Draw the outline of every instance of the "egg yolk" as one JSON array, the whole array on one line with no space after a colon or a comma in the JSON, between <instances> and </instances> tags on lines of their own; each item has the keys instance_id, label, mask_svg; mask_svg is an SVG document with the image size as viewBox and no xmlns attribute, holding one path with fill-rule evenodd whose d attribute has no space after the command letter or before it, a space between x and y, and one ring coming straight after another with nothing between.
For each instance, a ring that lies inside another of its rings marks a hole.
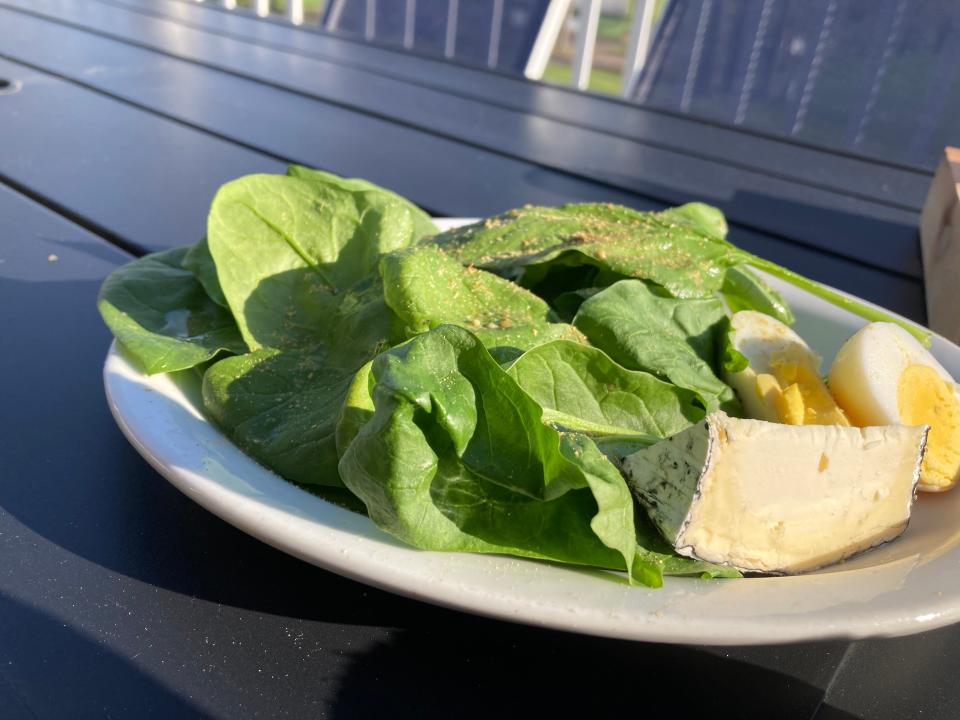
<instances>
[{"instance_id":1,"label":"egg yolk","mask_svg":"<svg viewBox=\"0 0 960 720\"><path fill-rule=\"evenodd\" d=\"M761 417L770 421L780 421L783 416L780 406L782 402L782 391L776 379L771 374L758 374L755 379L755 391L757 396L763 403L765 410Z\"/></svg>"},{"instance_id":2,"label":"egg yolk","mask_svg":"<svg viewBox=\"0 0 960 720\"><path fill-rule=\"evenodd\" d=\"M777 398L777 410L782 422L786 424L799 425L805 424L806 412L806 408L803 395L797 384L792 384L785 387Z\"/></svg>"},{"instance_id":3,"label":"egg yolk","mask_svg":"<svg viewBox=\"0 0 960 720\"><path fill-rule=\"evenodd\" d=\"M901 374L898 382L897 397L898 409L901 421L907 425L930 425L926 451L921 466L921 487L926 490L946 490L954 484L960 474L960 401L952 384L944 381L936 371L926 365L909 365Z\"/></svg>"},{"instance_id":4,"label":"egg yolk","mask_svg":"<svg viewBox=\"0 0 960 720\"><path fill-rule=\"evenodd\" d=\"M849 427L850 423L814 370L806 364L794 362L773 362L771 366L771 373L757 375L757 393L774 412L782 423L795 425L836 424Z\"/></svg>"}]
</instances>

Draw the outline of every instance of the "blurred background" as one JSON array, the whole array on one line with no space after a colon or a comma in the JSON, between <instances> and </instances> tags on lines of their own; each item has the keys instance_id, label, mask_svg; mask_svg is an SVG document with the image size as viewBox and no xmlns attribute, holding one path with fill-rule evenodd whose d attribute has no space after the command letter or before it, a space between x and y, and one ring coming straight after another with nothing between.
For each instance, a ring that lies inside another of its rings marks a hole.
<instances>
[{"instance_id":1,"label":"blurred background","mask_svg":"<svg viewBox=\"0 0 960 720\"><path fill-rule=\"evenodd\" d=\"M960 43L954 42L960 23L960 3L955 0L200 0L236 12L245 12L355 39L585 91L838 150L885 159L912 167L932 169L944 145L960 143L957 118L960 113Z\"/></svg>"}]
</instances>

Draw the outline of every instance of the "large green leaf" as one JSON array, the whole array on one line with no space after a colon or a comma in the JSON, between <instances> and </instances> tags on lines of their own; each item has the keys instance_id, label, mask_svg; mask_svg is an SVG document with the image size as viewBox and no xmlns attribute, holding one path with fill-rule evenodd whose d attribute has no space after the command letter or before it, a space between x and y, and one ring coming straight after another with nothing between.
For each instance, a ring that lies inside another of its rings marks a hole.
<instances>
[{"instance_id":1,"label":"large green leaf","mask_svg":"<svg viewBox=\"0 0 960 720\"><path fill-rule=\"evenodd\" d=\"M534 348L525 353L510 366L508 372L518 383L543 409L543 418L559 429L579 431L594 436L640 436L655 441L676 433L703 418L705 413L696 401L697 394L658 379L649 373L625 369L597 348L566 341L557 341Z\"/></svg>"},{"instance_id":2,"label":"large green leaf","mask_svg":"<svg viewBox=\"0 0 960 720\"><path fill-rule=\"evenodd\" d=\"M558 338L583 339L572 325L556 322L557 318L546 302L514 283L485 271L470 267L464 267L431 244L386 255L380 264L384 281L386 302L404 323L409 336L427 331L442 324L456 324L471 330L489 347L508 347L524 349Z\"/></svg>"},{"instance_id":3,"label":"large green leaf","mask_svg":"<svg viewBox=\"0 0 960 720\"><path fill-rule=\"evenodd\" d=\"M732 246L703 234L690 222L666 215L639 212L621 206L602 204L572 204L554 208L528 206L438 235L434 241L460 263L503 272L526 268L522 281L529 285L541 281L553 265L592 265L613 278L628 277L643 279L659 284L676 297L707 297L720 288L727 268L742 263L745 256ZM586 277L583 282L599 284L594 277Z\"/></svg>"},{"instance_id":4,"label":"large green leaf","mask_svg":"<svg viewBox=\"0 0 960 720\"><path fill-rule=\"evenodd\" d=\"M930 334L919 326L871 306L867 305L768 260L737 249L726 240L728 229L726 221L720 209L701 203L690 203L658 213L661 218L681 224L723 243L737 252L741 263L726 274L722 293L733 311L750 309L766 313L788 324L792 324L794 320L792 312L781 296L750 270L748 265L766 272L790 284L870 321L892 322L901 326L928 347Z\"/></svg>"},{"instance_id":5,"label":"large green leaf","mask_svg":"<svg viewBox=\"0 0 960 720\"><path fill-rule=\"evenodd\" d=\"M590 341L626 368L650 372L678 386L698 393L708 412L722 407L729 412L738 413L738 406L733 391L719 379L714 369L720 336L726 314L718 298L684 299L660 296L639 280L623 280L587 299L580 308L573 322Z\"/></svg>"},{"instance_id":6,"label":"large green leaf","mask_svg":"<svg viewBox=\"0 0 960 720\"><path fill-rule=\"evenodd\" d=\"M428 218L410 202L363 181L346 180L302 168L290 168L291 176L251 175L223 186L213 202L208 225L208 243L223 293L254 353L212 366L205 377L204 400L209 411L234 440L256 459L288 478L303 483L338 485L335 431L338 415L355 373L378 352L404 339L398 319L385 303L378 267L382 254L410 245L434 229Z\"/></svg>"},{"instance_id":7,"label":"large green leaf","mask_svg":"<svg viewBox=\"0 0 960 720\"><path fill-rule=\"evenodd\" d=\"M750 263L863 315L865 309L772 263L745 252L726 241L728 227L721 211L704 203L691 203L656 213L643 213L619 206L600 204L574 204L553 208L528 206L438 235L434 241L459 262L514 276L551 302L591 286L605 286L624 278L637 278L660 285L677 298L708 297L720 290L733 308L759 310L790 324L794 318L782 297L748 269Z\"/></svg>"},{"instance_id":8,"label":"large green leaf","mask_svg":"<svg viewBox=\"0 0 960 720\"><path fill-rule=\"evenodd\" d=\"M335 187L349 192L357 196L359 205L363 207L383 207L404 208L412 220L413 226L413 234L417 239L436 234L438 231L430 216L413 203L399 195L363 179L351 178L343 178L327 172L298 165L292 165L288 167L287 175L326 187Z\"/></svg>"},{"instance_id":9,"label":"large green leaf","mask_svg":"<svg viewBox=\"0 0 960 720\"><path fill-rule=\"evenodd\" d=\"M407 246L418 240L425 230L417 209L387 192L345 190L334 183L322 183L318 177L251 175L224 185L214 198L208 221L208 242L222 290L249 347L294 347L313 343L318 332L322 334L340 293L376 273L381 254Z\"/></svg>"},{"instance_id":10,"label":"large green leaf","mask_svg":"<svg viewBox=\"0 0 960 720\"><path fill-rule=\"evenodd\" d=\"M233 440L247 453L288 480L308 484L341 485L336 470L338 460L334 438L335 422L353 374L331 367L323 348L309 347L281 350L267 348L218 362L205 373L203 387L204 404L211 417L229 432Z\"/></svg>"},{"instance_id":11,"label":"large green leaf","mask_svg":"<svg viewBox=\"0 0 960 720\"><path fill-rule=\"evenodd\" d=\"M792 324L794 319L793 315L784 299L745 264L728 268L720 291L732 312L748 309L766 313L788 324ZM722 242L726 242L728 227L723 213L717 208L701 203L689 203L682 206L671 208L661 212L658 216L680 224L685 224L701 233Z\"/></svg>"},{"instance_id":12,"label":"large green leaf","mask_svg":"<svg viewBox=\"0 0 960 720\"><path fill-rule=\"evenodd\" d=\"M376 277L361 282L329 303L327 320L318 327L315 342L295 347L267 348L216 363L204 375L204 403L211 415L247 453L283 476L296 482L338 485L336 435L337 419L354 376L377 353L403 339L398 321L383 301L381 281Z\"/></svg>"},{"instance_id":13,"label":"large green leaf","mask_svg":"<svg viewBox=\"0 0 960 720\"><path fill-rule=\"evenodd\" d=\"M181 266L188 248L178 248L137 259L113 272L104 282L98 294L98 307L104 320L115 336L143 370L149 374L182 370L196 366L222 353L242 353L247 351L233 318L227 310L212 301L194 275Z\"/></svg>"},{"instance_id":14,"label":"large green leaf","mask_svg":"<svg viewBox=\"0 0 960 720\"><path fill-rule=\"evenodd\" d=\"M541 409L498 364L479 340L463 328L443 325L379 356L372 364L371 379L374 412L344 453L339 468L346 486L363 500L373 521L402 540L424 549L503 553L618 569L633 569L636 546L632 497L617 470L584 435L559 433L541 422Z\"/></svg>"}]
</instances>

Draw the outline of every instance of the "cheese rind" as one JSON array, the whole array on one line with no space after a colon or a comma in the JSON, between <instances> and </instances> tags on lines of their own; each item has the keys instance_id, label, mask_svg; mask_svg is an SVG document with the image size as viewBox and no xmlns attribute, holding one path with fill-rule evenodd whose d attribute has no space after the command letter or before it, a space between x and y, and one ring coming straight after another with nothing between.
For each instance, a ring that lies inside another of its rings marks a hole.
<instances>
[{"instance_id":1,"label":"cheese rind","mask_svg":"<svg viewBox=\"0 0 960 720\"><path fill-rule=\"evenodd\" d=\"M656 526L679 554L750 571L786 574L802 572L828 565L898 537L907 526L915 495L928 427L895 426L860 428L824 425L795 426L732 418L716 412L683 432L623 459L622 470L630 486Z\"/></svg>"}]
</instances>

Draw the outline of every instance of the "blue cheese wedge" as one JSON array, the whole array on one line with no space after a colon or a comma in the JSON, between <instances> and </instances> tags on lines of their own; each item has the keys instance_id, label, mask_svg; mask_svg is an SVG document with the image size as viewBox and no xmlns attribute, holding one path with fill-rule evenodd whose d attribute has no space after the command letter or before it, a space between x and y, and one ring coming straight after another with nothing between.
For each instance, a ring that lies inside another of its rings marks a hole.
<instances>
[{"instance_id":1,"label":"blue cheese wedge","mask_svg":"<svg viewBox=\"0 0 960 720\"><path fill-rule=\"evenodd\" d=\"M828 565L898 537L909 523L929 426L893 426L858 428L835 425L789 425L733 418L719 411L682 432L623 459L621 468L630 486L659 530L681 555L756 572L794 574Z\"/></svg>"}]
</instances>

